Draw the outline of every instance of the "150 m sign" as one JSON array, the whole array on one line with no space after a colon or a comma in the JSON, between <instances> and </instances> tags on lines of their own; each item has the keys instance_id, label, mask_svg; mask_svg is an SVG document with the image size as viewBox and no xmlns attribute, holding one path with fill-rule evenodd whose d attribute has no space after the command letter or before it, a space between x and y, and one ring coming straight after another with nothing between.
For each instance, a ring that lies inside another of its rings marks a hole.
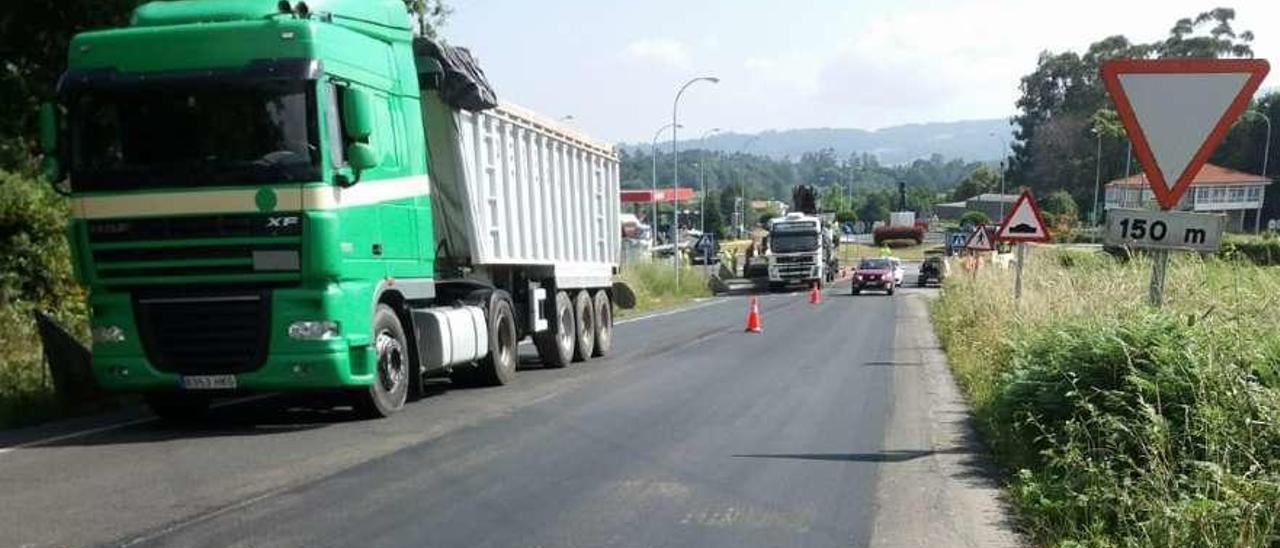
<instances>
[{"instance_id":1,"label":"150 m sign","mask_svg":"<svg viewBox=\"0 0 1280 548\"><path fill-rule=\"evenodd\" d=\"M1226 217L1221 215L1184 212L1158 211L1130 209L1112 209L1107 212L1107 224L1106 243L1110 245L1149 249L1188 250L1210 252L1219 250Z\"/></svg>"}]
</instances>

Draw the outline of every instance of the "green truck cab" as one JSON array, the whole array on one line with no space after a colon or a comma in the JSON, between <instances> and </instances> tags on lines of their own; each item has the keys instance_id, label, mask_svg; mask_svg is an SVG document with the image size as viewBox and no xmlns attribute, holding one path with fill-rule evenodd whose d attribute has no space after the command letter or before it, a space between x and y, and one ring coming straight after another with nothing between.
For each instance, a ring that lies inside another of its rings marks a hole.
<instances>
[{"instance_id":1,"label":"green truck cab","mask_svg":"<svg viewBox=\"0 0 1280 548\"><path fill-rule=\"evenodd\" d=\"M610 338L617 240L605 224L586 220L601 245L556 249L556 240L570 237L581 201L602 195L591 214L616 219L616 157L610 149L528 114L521 116L500 108L477 113L449 107L432 88L444 75L439 61L415 55L415 39L402 0L175 0L149 2L136 9L129 27L82 33L71 42L68 70L59 83L59 109L45 109L42 136L51 174L67 175L73 211L69 232L77 275L90 291L94 376L108 390L145 394L154 411L169 418L199 415L213 397L249 392L346 389L363 415L384 417L405 405L425 375L444 372L502 385L513 379L518 340L532 334L545 361L554 365L601 354L594 342ZM533 148L550 156L559 147L597 171L529 170ZM526 202L540 187L563 183L568 200ZM463 118L502 134L467 141ZM499 169L471 165L470 160L486 150ZM437 194L454 200L447 225ZM511 240L527 242L533 244L502 254ZM502 183L484 193L496 170ZM507 135L530 137L509 143Z\"/></svg>"}]
</instances>

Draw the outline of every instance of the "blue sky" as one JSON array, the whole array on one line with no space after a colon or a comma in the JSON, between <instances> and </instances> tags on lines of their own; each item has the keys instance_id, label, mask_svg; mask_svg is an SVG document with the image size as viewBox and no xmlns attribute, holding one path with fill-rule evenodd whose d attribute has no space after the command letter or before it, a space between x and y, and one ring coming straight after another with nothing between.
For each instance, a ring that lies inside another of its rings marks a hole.
<instances>
[{"instance_id":1,"label":"blue sky","mask_svg":"<svg viewBox=\"0 0 1280 548\"><path fill-rule=\"evenodd\" d=\"M503 98L552 116L572 115L576 126L610 141L648 141L669 118L675 89L690 77L707 74L721 77L722 83L691 88L680 104L684 134L697 136L713 126L739 132L814 127L850 127L870 129L909 123L1007 117L1013 114L1019 77L1032 70L1040 51L1083 50L1092 41L1115 33L1146 42L1164 37L1174 21L1224 3L1237 9L1236 30L1252 29L1258 36L1255 52L1277 65L1268 86L1280 81L1280 5L1276 0L1239 0L1235 2L1088 0L1042 2L1026 0L929 0L913 1L789 0L628 1L584 0L452 0L455 13L441 33L454 44L471 48Z\"/></svg>"}]
</instances>

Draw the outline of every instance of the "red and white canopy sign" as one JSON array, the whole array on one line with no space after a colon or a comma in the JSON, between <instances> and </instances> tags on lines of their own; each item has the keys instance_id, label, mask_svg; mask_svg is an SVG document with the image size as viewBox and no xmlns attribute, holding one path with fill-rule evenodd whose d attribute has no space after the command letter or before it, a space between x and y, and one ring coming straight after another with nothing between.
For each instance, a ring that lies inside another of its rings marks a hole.
<instances>
[{"instance_id":1,"label":"red and white canopy sign","mask_svg":"<svg viewBox=\"0 0 1280 548\"><path fill-rule=\"evenodd\" d=\"M1048 242L1051 238L1047 225L1044 221L1037 203L1029 190L1025 190L1001 223L996 233L996 239L1004 241L1021 242Z\"/></svg>"},{"instance_id":2,"label":"red and white canopy sign","mask_svg":"<svg viewBox=\"0 0 1280 548\"><path fill-rule=\"evenodd\" d=\"M1182 59L1136 60L1128 59L1105 62L1102 68L1101 75L1155 195L1163 209L1174 208L1198 171L1213 153L1233 123L1242 113L1268 73L1269 65L1265 60L1245 59Z\"/></svg>"},{"instance_id":3,"label":"red and white canopy sign","mask_svg":"<svg viewBox=\"0 0 1280 548\"><path fill-rule=\"evenodd\" d=\"M978 225L976 229L970 236L966 242L965 248L974 251L990 251L994 250L994 246L987 232L985 225Z\"/></svg>"}]
</instances>

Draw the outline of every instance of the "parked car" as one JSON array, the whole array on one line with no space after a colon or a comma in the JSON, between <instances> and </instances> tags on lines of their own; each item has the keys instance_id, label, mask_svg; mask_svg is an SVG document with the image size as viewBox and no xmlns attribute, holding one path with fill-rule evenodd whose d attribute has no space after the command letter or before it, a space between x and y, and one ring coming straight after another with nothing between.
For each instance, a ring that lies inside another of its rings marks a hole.
<instances>
[{"instance_id":1,"label":"parked car","mask_svg":"<svg viewBox=\"0 0 1280 548\"><path fill-rule=\"evenodd\" d=\"M900 259L895 257L889 257L888 259L891 264L893 277L896 287L900 287L903 285L905 276L905 270Z\"/></svg>"},{"instance_id":2,"label":"parked car","mask_svg":"<svg viewBox=\"0 0 1280 548\"><path fill-rule=\"evenodd\" d=\"M925 287L931 281L940 285L949 274L949 264L943 256L939 255L932 255L926 258L921 266L918 278L918 286Z\"/></svg>"},{"instance_id":3,"label":"parked car","mask_svg":"<svg viewBox=\"0 0 1280 548\"><path fill-rule=\"evenodd\" d=\"M852 295L858 295L864 290L882 290L892 296L898 283L894 276L894 268L891 258L874 258L872 259L863 259L856 268L852 283Z\"/></svg>"}]
</instances>

